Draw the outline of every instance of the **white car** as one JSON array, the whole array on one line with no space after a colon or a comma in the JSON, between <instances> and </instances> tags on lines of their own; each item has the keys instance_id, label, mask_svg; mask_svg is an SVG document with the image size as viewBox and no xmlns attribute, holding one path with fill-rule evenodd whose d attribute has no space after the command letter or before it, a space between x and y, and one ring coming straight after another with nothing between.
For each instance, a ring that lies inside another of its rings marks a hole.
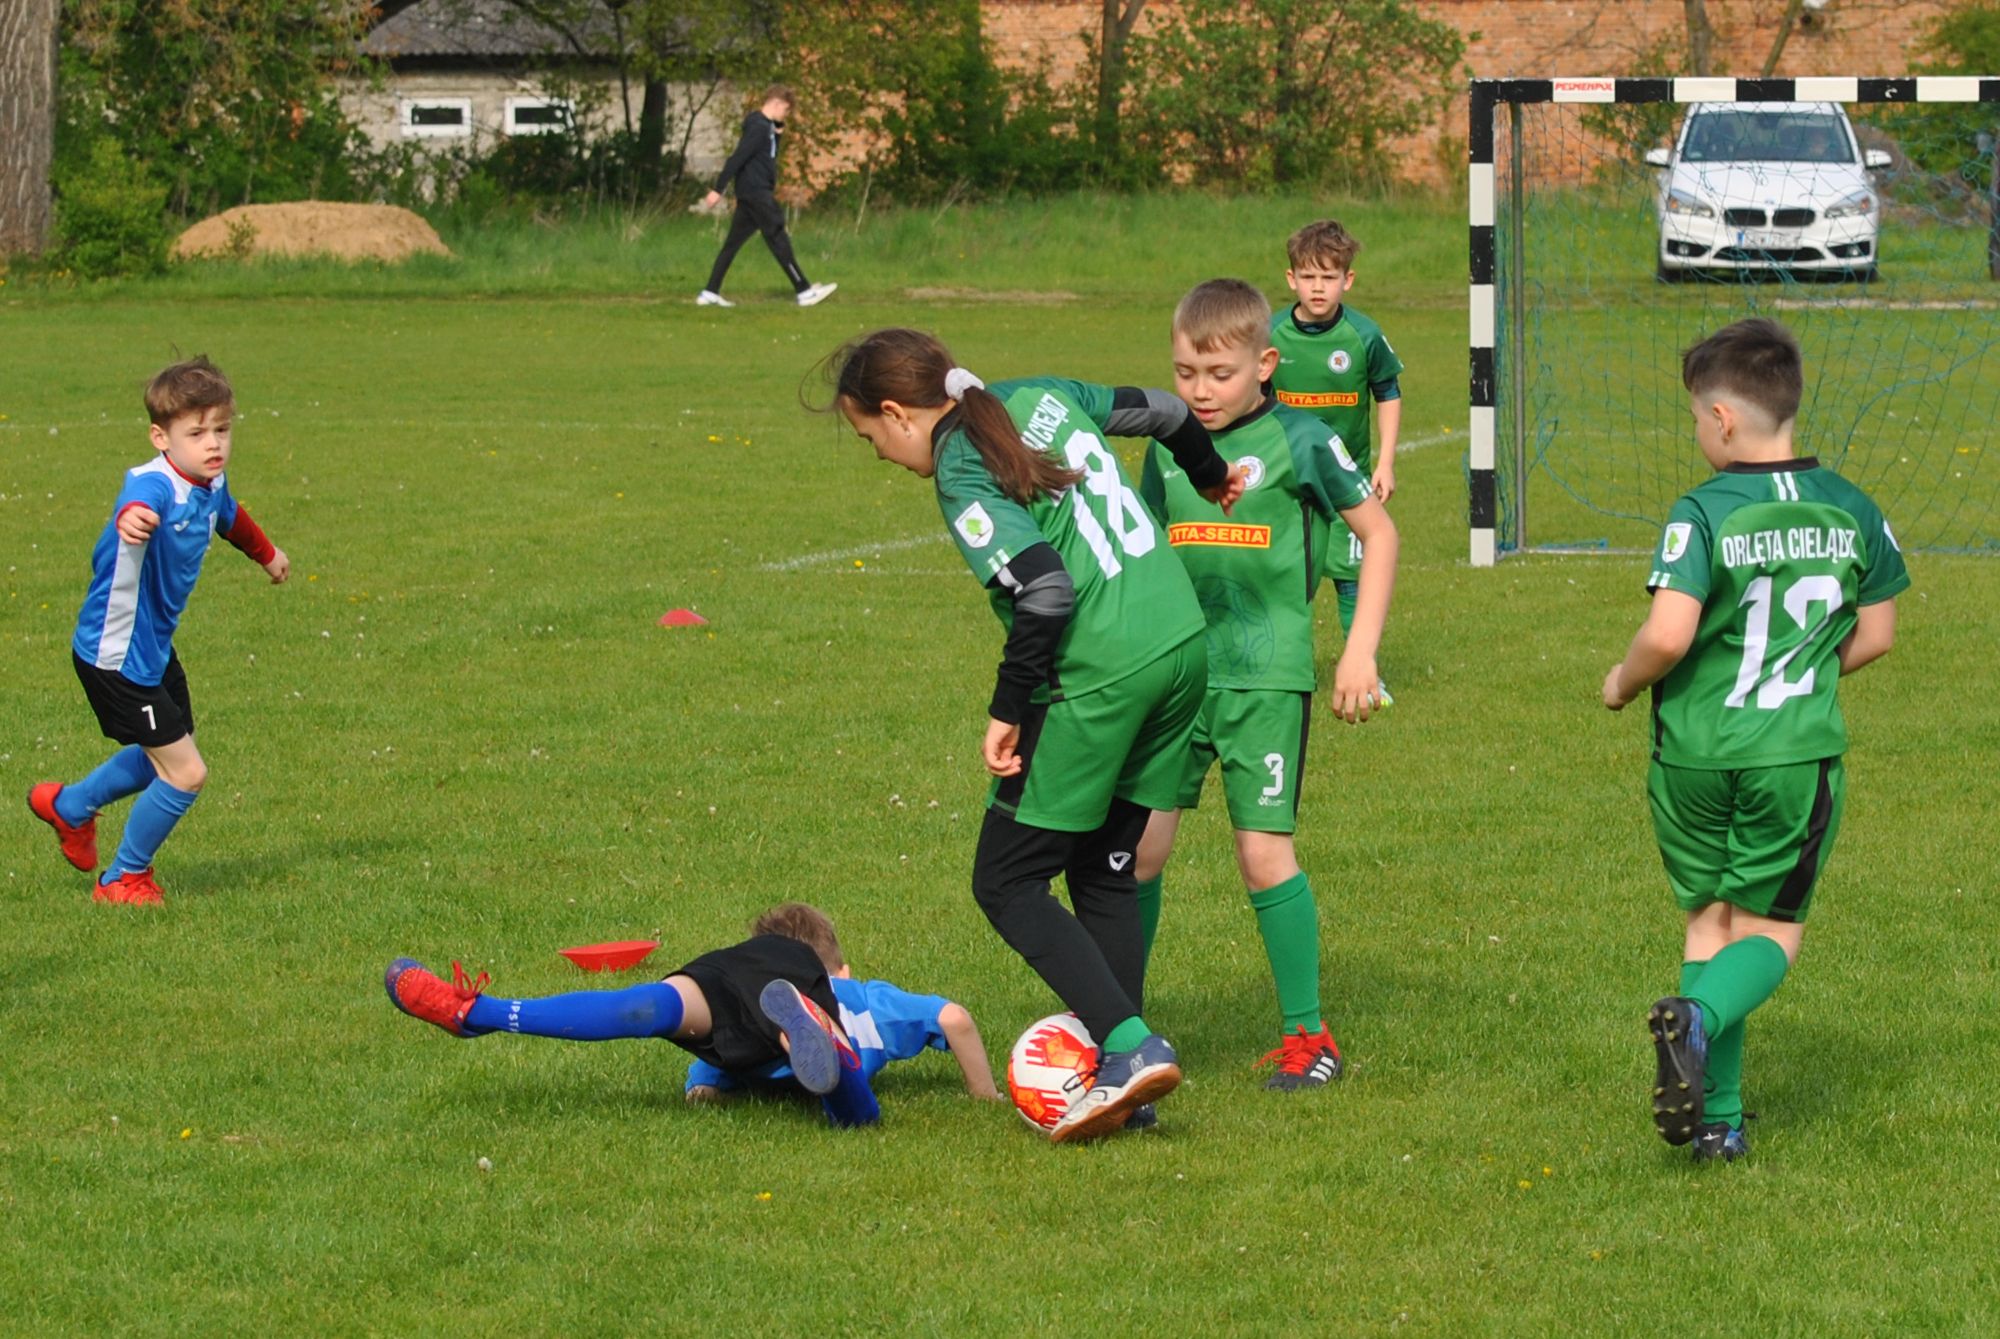
<instances>
[{"instance_id":1,"label":"white car","mask_svg":"<svg viewBox=\"0 0 2000 1339\"><path fill-rule=\"evenodd\" d=\"M1892 161L1886 152L1860 149L1847 116L1837 103L1694 103L1671 149L1649 150L1644 161L1661 170L1657 205L1660 222L1658 276L1667 281L1692 273L1754 271L1875 278L1878 255L1879 199L1868 174Z\"/></svg>"}]
</instances>

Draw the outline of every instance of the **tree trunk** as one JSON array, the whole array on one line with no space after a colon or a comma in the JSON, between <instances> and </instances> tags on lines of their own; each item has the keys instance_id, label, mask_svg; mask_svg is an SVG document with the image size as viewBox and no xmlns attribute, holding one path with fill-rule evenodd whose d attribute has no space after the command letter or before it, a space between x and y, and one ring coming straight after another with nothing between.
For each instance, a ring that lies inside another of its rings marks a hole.
<instances>
[{"instance_id":1,"label":"tree trunk","mask_svg":"<svg viewBox=\"0 0 2000 1339\"><path fill-rule=\"evenodd\" d=\"M644 82L636 145L639 188L642 194L651 195L657 192L661 184L662 162L667 130L668 108L668 86L665 78L650 75Z\"/></svg>"},{"instance_id":2,"label":"tree trunk","mask_svg":"<svg viewBox=\"0 0 2000 1339\"><path fill-rule=\"evenodd\" d=\"M1804 0L1789 0L1773 42L1760 70L1760 77L1770 77L1775 71L1790 36L1795 29L1804 5Z\"/></svg>"},{"instance_id":3,"label":"tree trunk","mask_svg":"<svg viewBox=\"0 0 2000 1339\"><path fill-rule=\"evenodd\" d=\"M0 254L39 254L49 241L51 218L50 170L54 141L58 0L5 0L0 5Z\"/></svg>"},{"instance_id":4,"label":"tree trunk","mask_svg":"<svg viewBox=\"0 0 2000 1339\"><path fill-rule=\"evenodd\" d=\"M1704 0L1684 0L1692 75L1707 76L1713 73L1712 54L1714 32L1708 17Z\"/></svg>"},{"instance_id":5,"label":"tree trunk","mask_svg":"<svg viewBox=\"0 0 2000 1339\"><path fill-rule=\"evenodd\" d=\"M1100 163L1107 168L1114 164L1119 155L1119 123L1127 44L1146 0L1126 0L1121 11L1120 0L1102 0L1102 25L1099 56L1098 101L1095 131Z\"/></svg>"}]
</instances>

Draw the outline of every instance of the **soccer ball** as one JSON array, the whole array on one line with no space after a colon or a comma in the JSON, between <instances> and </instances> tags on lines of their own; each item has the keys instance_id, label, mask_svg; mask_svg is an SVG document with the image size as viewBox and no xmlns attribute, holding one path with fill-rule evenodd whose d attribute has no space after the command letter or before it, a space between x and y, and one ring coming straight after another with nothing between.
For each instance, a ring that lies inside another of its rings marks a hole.
<instances>
[{"instance_id":1,"label":"soccer ball","mask_svg":"<svg viewBox=\"0 0 2000 1339\"><path fill-rule=\"evenodd\" d=\"M1098 1064L1099 1048L1079 1019L1072 1012L1048 1016L1031 1025L1014 1044L1008 1063L1006 1077L1009 1096L1024 1120L1041 1132L1049 1132L1087 1088Z\"/></svg>"}]
</instances>

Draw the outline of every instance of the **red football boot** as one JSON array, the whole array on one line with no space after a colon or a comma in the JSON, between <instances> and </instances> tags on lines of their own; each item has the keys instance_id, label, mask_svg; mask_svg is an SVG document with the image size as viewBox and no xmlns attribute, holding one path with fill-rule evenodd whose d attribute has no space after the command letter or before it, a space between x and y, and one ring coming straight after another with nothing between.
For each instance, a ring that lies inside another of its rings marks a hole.
<instances>
[{"instance_id":1,"label":"red football boot","mask_svg":"<svg viewBox=\"0 0 2000 1339\"><path fill-rule=\"evenodd\" d=\"M1269 1089L1287 1091L1322 1086L1342 1076L1343 1063L1337 1046L1326 1027L1309 1035L1301 1025L1285 1037L1281 1046L1265 1055L1259 1064L1277 1062L1278 1072L1263 1085Z\"/></svg>"},{"instance_id":2,"label":"red football boot","mask_svg":"<svg viewBox=\"0 0 2000 1339\"><path fill-rule=\"evenodd\" d=\"M97 868L95 815L81 824L73 826L62 819L55 807L55 800L63 783L50 781L33 785L27 795L28 806L36 816L54 828L59 838L63 857L77 869L88 872Z\"/></svg>"},{"instance_id":3,"label":"red football boot","mask_svg":"<svg viewBox=\"0 0 2000 1339\"><path fill-rule=\"evenodd\" d=\"M92 900L105 903L129 905L157 905L164 902L163 892L155 880L152 868L139 871L124 872L107 882L97 883Z\"/></svg>"},{"instance_id":4,"label":"red football boot","mask_svg":"<svg viewBox=\"0 0 2000 1339\"><path fill-rule=\"evenodd\" d=\"M390 963L384 977L385 990L396 1007L407 1014L433 1024L462 1039L480 1035L465 1028L465 1019L490 977L484 972L469 981L457 960L452 962L453 980L448 983L414 959L398 958Z\"/></svg>"}]
</instances>

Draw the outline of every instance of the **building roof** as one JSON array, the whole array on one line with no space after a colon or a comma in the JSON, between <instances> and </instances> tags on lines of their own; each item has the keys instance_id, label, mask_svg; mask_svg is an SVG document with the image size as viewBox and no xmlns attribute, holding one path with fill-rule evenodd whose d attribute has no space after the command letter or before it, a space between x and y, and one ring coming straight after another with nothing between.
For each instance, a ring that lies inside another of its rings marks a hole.
<instances>
[{"instance_id":1,"label":"building roof","mask_svg":"<svg viewBox=\"0 0 2000 1339\"><path fill-rule=\"evenodd\" d=\"M567 30L537 21L508 0L378 0L381 17L360 42L364 54L396 61L438 59L450 61L573 58L582 56L570 37L582 42L591 59L611 48L608 26L598 14L585 25Z\"/></svg>"}]
</instances>

